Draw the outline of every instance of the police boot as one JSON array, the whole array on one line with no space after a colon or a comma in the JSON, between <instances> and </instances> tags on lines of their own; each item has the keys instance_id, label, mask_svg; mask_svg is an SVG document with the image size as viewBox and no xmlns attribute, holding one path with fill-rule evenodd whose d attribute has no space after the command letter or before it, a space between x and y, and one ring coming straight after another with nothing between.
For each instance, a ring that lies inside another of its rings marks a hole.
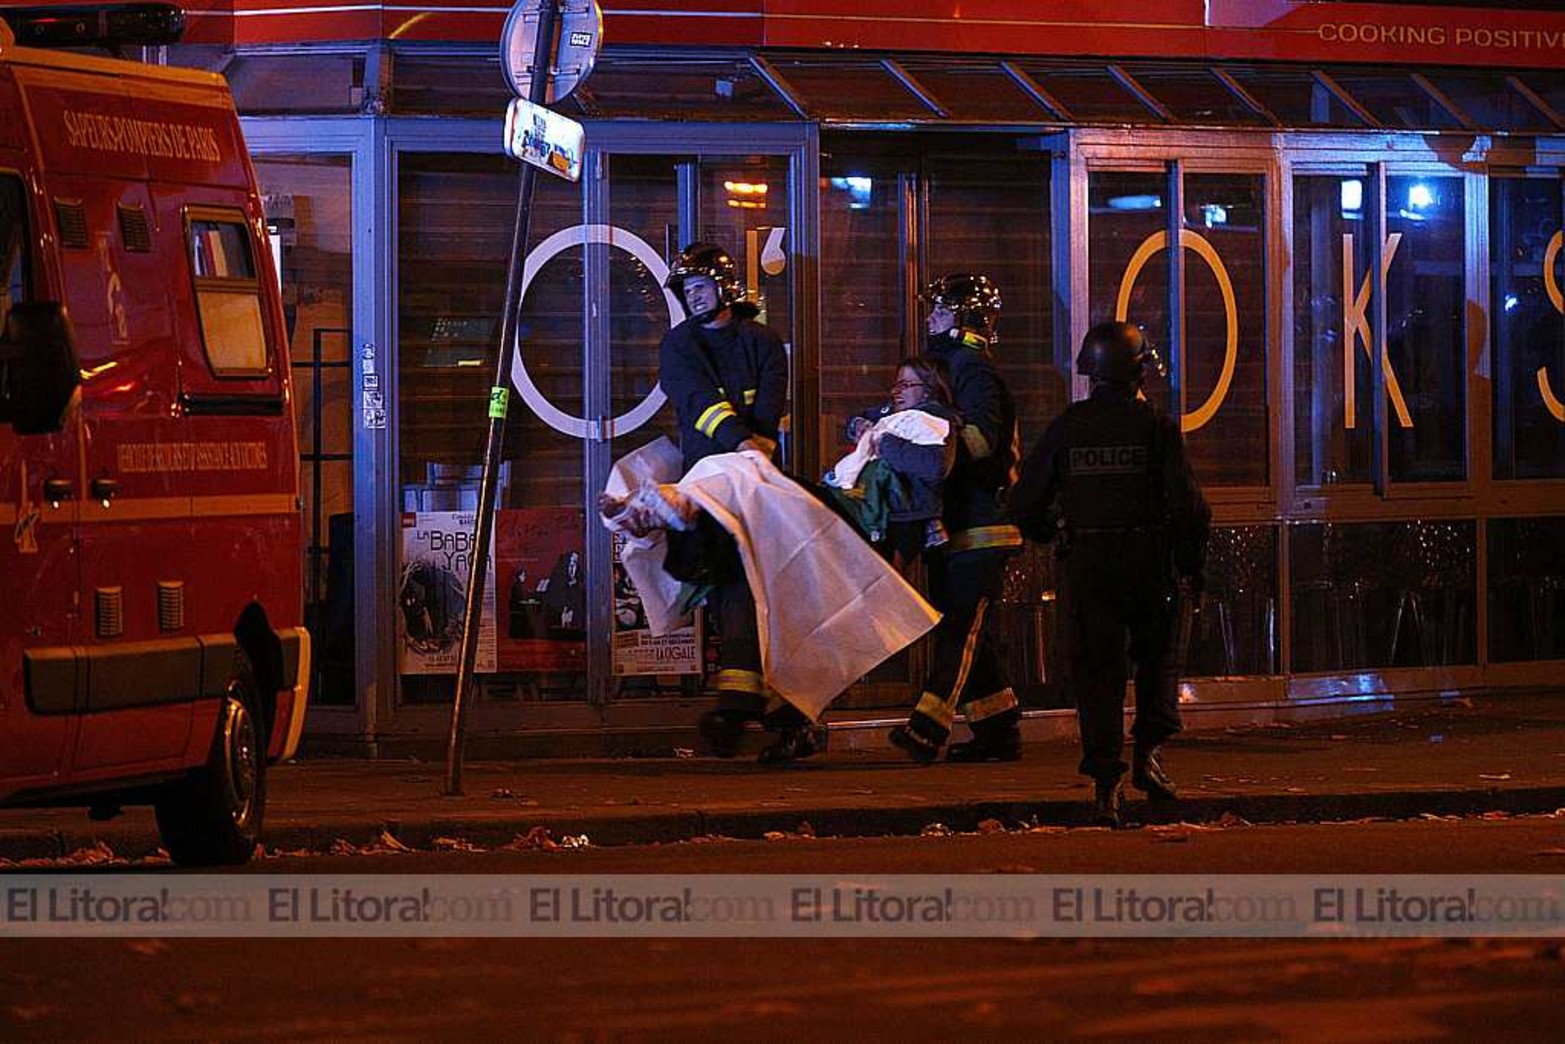
<instances>
[{"instance_id":1,"label":"police boot","mask_svg":"<svg viewBox=\"0 0 1565 1044\"><path fill-rule=\"evenodd\" d=\"M955 763L1009 762L1020 760L1021 755L1021 740L1019 728L1012 722L1004 726L986 729L980 726L974 728L972 740L950 745L947 751L946 760Z\"/></svg>"},{"instance_id":2,"label":"police boot","mask_svg":"<svg viewBox=\"0 0 1565 1044\"><path fill-rule=\"evenodd\" d=\"M1095 824L1116 829L1122 827L1121 812L1122 793L1120 781L1116 779L1109 781L1098 780L1095 786L1095 794L1093 818Z\"/></svg>"},{"instance_id":3,"label":"police boot","mask_svg":"<svg viewBox=\"0 0 1565 1044\"><path fill-rule=\"evenodd\" d=\"M703 714L698 724L698 729L712 754L720 758L732 758L736 755L746 722L754 716L731 710L712 710Z\"/></svg>"},{"instance_id":4,"label":"police boot","mask_svg":"<svg viewBox=\"0 0 1565 1044\"><path fill-rule=\"evenodd\" d=\"M1135 787L1147 794L1149 798L1159 801L1177 801L1177 792L1173 782L1164 769L1159 756L1160 747L1155 745L1146 747L1137 745L1133 751L1132 764L1132 782Z\"/></svg>"}]
</instances>

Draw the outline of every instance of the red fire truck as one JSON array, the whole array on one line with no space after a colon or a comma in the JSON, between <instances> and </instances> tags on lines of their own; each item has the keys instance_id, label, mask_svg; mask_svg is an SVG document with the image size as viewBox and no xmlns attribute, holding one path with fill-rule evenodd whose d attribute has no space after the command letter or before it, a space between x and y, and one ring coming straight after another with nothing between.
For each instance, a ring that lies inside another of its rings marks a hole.
<instances>
[{"instance_id":1,"label":"red fire truck","mask_svg":"<svg viewBox=\"0 0 1565 1044\"><path fill-rule=\"evenodd\" d=\"M200 865L243 862L256 847L265 801L266 764L292 754L300 740L311 646L301 623L301 531L295 425L283 317L255 181L229 91L217 75L20 47L0 24L0 405L0 804L83 804L102 817L129 803L153 804L165 846L177 863Z\"/></svg>"}]
</instances>

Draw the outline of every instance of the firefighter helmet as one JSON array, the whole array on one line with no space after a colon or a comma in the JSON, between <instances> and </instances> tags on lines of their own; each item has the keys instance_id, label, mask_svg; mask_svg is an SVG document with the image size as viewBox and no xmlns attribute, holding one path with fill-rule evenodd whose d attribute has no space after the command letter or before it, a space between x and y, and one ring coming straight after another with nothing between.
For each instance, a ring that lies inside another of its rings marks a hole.
<instances>
[{"instance_id":1,"label":"firefighter helmet","mask_svg":"<svg viewBox=\"0 0 1565 1044\"><path fill-rule=\"evenodd\" d=\"M923 301L932 308L943 308L953 313L958 327L978 333L991 342L996 339L999 315L1002 305L999 289L988 276L980 274L954 273L942 277L929 284L921 296Z\"/></svg>"},{"instance_id":2,"label":"firefighter helmet","mask_svg":"<svg viewBox=\"0 0 1565 1044\"><path fill-rule=\"evenodd\" d=\"M700 276L710 277L716 285L720 309L742 302L745 296L737 265L731 255L721 247L711 243L697 242L689 245L681 251L670 267L665 286L684 302L684 285L687 279Z\"/></svg>"},{"instance_id":3,"label":"firefighter helmet","mask_svg":"<svg viewBox=\"0 0 1565 1044\"><path fill-rule=\"evenodd\" d=\"M1130 323L1111 321L1093 326L1085 336L1076 360L1076 369L1078 373L1106 383L1124 385L1138 384L1150 371L1162 375L1165 371L1160 355L1147 341L1140 328Z\"/></svg>"}]
</instances>

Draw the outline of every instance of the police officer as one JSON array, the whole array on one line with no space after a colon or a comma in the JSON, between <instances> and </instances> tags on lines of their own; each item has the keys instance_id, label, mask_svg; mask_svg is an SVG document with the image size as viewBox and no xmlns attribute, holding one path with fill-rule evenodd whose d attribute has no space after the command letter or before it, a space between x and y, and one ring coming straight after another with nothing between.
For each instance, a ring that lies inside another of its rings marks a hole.
<instances>
[{"instance_id":1,"label":"police officer","mask_svg":"<svg viewBox=\"0 0 1565 1044\"><path fill-rule=\"evenodd\" d=\"M1126 638L1137 667L1132 783L1155 799L1173 800L1176 792L1159 759L1160 744L1179 731L1177 650L1180 597L1199 590L1211 514L1189 467L1179 425L1139 395L1147 370L1162 367L1137 326L1107 321L1088 331L1076 361L1077 372L1091 378L1090 398L1073 404L1053 422L1026 461L1011 500L1011 513L1030 540L1055 540L1062 568L1070 683L1075 691L1083 756L1079 771L1096 781L1095 814L1105 825L1120 825Z\"/></svg>"},{"instance_id":2,"label":"police officer","mask_svg":"<svg viewBox=\"0 0 1565 1044\"><path fill-rule=\"evenodd\" d=\"M688 318L665 334L660 347L660 383L676 411L685 471L709 455L753 449L771 457L775 452L788 391L788 359L779 335L754 320L758 310L745 300L736 264L727 251L711 243L694 243L685 248L672 265L665 285L682 299ZM714 612L720 639L720 659L713 683L719 694L716 708L703 716L699 728L715 755L732 758L747 721L764 719L768 694L763 679L755 606L733 538L703 512L690 532L670 531L667 570L678 578L711 586L706 605ZM781 739L763 753L763 760L788 760L815 752L805 717L787 705L766 723Z\"/></svg>"},{"instance_id":3,"label":"police officer","mask_svg":"<svg viewBox=\"0 0 1565 1044\"><path fill-rule=\"evenodd\" d=\"M950 734L958 706L963 708L974 738L949 747L946 760L961 762L1008 761L1020 758L1019 705L1005 677L987 626L990 608L1001 592L1006 558L1022 543L1020 531L1004 517L1005 497L1015 479L1020 447L1015 404L992 359L1002 301L997 287L986 275L950 274L927 286L922 298L929 307L925 356L943 365L949 374L954 406L963 421L954 466L945 484L943 519L950 540L926 555L931 603L944 614L935 631L932 666L910 719L891 732L891 742L919 763L933 762Z\"/></svg>"}]
</instances>

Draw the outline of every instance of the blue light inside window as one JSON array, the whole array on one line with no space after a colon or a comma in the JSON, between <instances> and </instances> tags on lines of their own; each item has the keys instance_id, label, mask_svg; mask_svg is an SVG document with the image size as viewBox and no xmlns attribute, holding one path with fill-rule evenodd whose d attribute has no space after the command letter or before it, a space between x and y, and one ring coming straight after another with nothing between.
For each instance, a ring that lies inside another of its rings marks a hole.
<instances>
[{"instance_id":1,"label":"blue light inside window","mask_svg":"<svg viewBox=\"0 0 1565 1044\"><path fill-rule=\"evenodd\" d=\"M1134 211L1159 209L1162 205L1161 197L1155 195L1145 194L1113 197L1108 200L1108 208L1116 210Z\"/></svg>"},{"instance_id":2,"label":"blue light inside window","mask_svg":"<svg viewBox=\"0 0 1565 1044\"><path fill-rule=\"evenodd\" d=\"M873 183L872 178L861 176L848 176L844 177L831 177L828 182L833 189L848 192L849 209L868 209L871 202Z\"/></svg>"}]
</instances>

